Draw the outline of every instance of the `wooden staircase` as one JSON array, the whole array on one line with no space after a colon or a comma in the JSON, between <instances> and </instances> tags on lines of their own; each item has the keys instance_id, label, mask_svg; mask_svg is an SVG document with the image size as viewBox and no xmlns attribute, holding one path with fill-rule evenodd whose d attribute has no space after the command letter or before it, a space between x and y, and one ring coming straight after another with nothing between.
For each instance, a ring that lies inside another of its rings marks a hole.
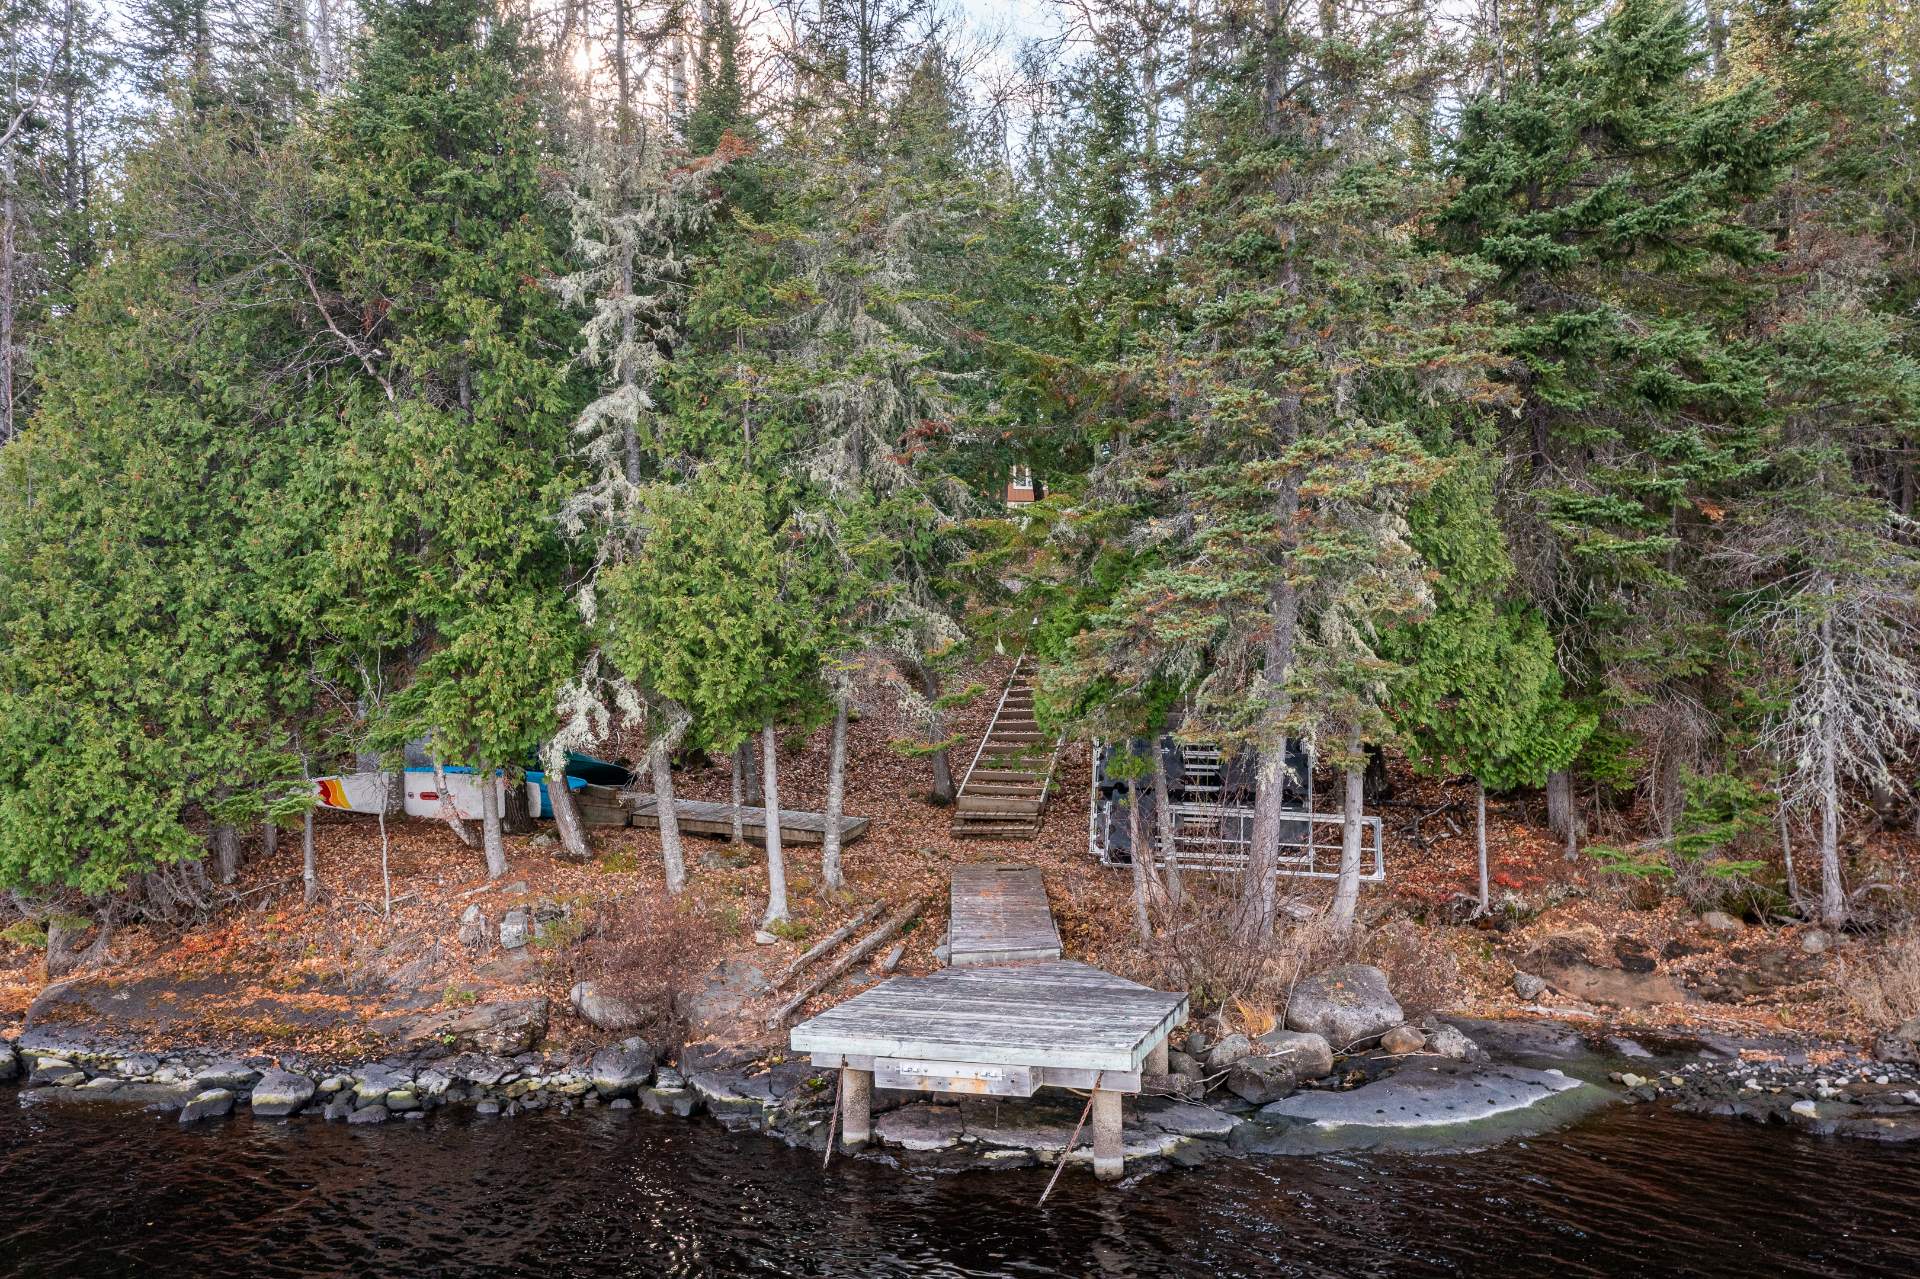
<instances>
[{"instance_id":1,"label":"wooden staircase","mask_svg":"<svg viewBox=\"0 0 1920 1279\"><path fill-rule=\"evenodd\" d=\"M993 718L958 793L952 831L956 837L1010 839L1031 837L1039 832L1060 742L1044 740L1034 715L1031 669L1023 653L1016 662Z\"/></svg>"}]
</instances>

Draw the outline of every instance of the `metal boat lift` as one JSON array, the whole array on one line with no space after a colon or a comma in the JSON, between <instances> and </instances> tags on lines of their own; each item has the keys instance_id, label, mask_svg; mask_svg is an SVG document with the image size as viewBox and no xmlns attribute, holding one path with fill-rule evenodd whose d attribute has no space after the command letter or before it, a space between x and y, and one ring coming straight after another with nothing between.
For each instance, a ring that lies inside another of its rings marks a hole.
<instances>
[{"instance_id":1,"label":"metal boat lift","mask_svg":"<svg viewBox=\"0 0 1920 1279\"><path fill-rule=\"evenodd\" d=\"M1174 862L1183 871L1240 873L1248 866L1254 813L1249 778L1237 777L1217 746L1182 743L1167 735L1156 743L1167 762L1173 848L1164 847L1146 786L1141 787L1143 834L1151 840L1156 857ZM1315 812L1312 768L1304 753L1289 749L1296 784L1288 784L1289 797L1299 800L1281 811L1279 875L1307 878L1337 879L1346 824L1342 814ZM1111 746L1096 741L1090 773L1089 852L1107 866L1131 865L1125 792L1103 780ZM1379 817L1362 816L1361 881L1383 883L1385 872L1382 826Z\"/></svg>"}]
</instances>

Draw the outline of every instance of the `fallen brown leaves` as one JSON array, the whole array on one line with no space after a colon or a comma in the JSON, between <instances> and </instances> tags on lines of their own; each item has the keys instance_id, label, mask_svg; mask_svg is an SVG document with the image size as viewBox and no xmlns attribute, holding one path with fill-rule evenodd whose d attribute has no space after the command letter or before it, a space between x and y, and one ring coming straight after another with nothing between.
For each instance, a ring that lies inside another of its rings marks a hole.
<instances>
[{"instance_id":1,"label":"fallen brown leaves","mask_svg":"<svg viewBox=\"0 0 1920 1279\"><path fill-rule=\"evenodd\" d=\"M582 946L566 944L471 953L455 939L460 913L476 902L494 922L511 906L563 901L588 920L613 898L663 888L657 832L634 829L595 830L596 861L573 866L525 838L509 839L509 876L489 884L479 854L464 848L438 822L401 820L388 825L392 912L384 911L378 834L369 818L327 814L317 824L319 867L328 892L311 906L301 901L299 838L283 837L276 855L249 857L232 905L211 923L192 929L124 928L116 937L107 980L171 986L172 1035L198 1034L243 1051L350 1054L377 1044L374 1022L441 1006L546 995L554 1008L552 1036L563 1047L593 1037L566 1005L567 988L588 973ZM891 745L915 735L889 685L869 689L850 733L847 813L872 819L868 835L844 851L848 890L830 896L820 889L817 845L787 849L794 936L767 947L752 940L766 901L763 850L689 836L690 891L720 930L720 958L741 957L774 974L870 901L901 903L928 893L935 903L907 934L901 973L933 971L951 866L970 861L1016 861L1042 870L1068 955L1141 980L1159 978L1133 938L1127 872L1099 866L1087 853L1088 748L1072 742L1062 752L1040 835L1018 842L959 840L950 831L952 810L927 803L932 767ZM1396 798L1380 811L1386 823L1388 882L1365 890L1364 905L1375 917L1406 916L1432 927L1459 963L1463 1011L1499 1015L1518 1011L1509 981L1516 959L1549 935L1575 934L1601 963L1619 938L1630 937L1685 975L1736 962L1735 947L1797 946L1797 933L1774 930L1729 941L1713 938L1675 901L1644 910L1586 859L1569 864L1533 801L1489 803L1493 881L1538 912L1504 935L1444 924L1451 904L1475 879L1470 786L1412 778L1395 770ZM1816 981L1743 1004L1693 1004L1610 1014L1623 1023L1738 1029L1858 1030L1830 982ZM824 729L780 751L782 800L788 808L824 808L827 733ZM985 691L951 716L957 780L988 721L1012 659L1003 657L965 675ZM38 952L0 943L0 1014L17 1022L41 987ZM730 779L725 760L677 770L676 786L687 797L726 801ZM797 1013L801 1018L877 980L878 955ZM1920 850L1890 837L1879 852L1907 866L1920 865ZM742 1024L757 1024L777 999L742 1012ZM1327 884L1298 884L1305 901L1325 899Z\"/></svg>"}]
</instances>

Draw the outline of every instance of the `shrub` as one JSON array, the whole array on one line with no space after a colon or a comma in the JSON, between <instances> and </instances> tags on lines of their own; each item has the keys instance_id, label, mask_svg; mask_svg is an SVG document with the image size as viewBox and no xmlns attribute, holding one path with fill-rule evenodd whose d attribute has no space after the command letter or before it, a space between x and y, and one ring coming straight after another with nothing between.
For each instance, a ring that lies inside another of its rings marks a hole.
<instances>
[{"instance_id":1,"label":"shrub","mask_svg":"<svg viewBox=\"0 0 1920 1279\"><path fill-rule=\"evenodd\" d=\"M1859 1014L1873 1026L1883 1028L1897 1026L1920 1014L1920 926L1910 926L1888 936L1879 953L1859 965L1842 967L1840 983Z\"/></svg>"},{"instance_id":2,"label":"shrub","mask_svg":"<svg viewBox=\"0 0 1920 1279\"><path fill-rule=\"evenodd\" d=\"M1447 1007L1458 996L1460 976L1457 962L1436 934L1408 920L1397 919L1367 933L1357 944L1356 960L1379 967L1388 979L1390 989L1410 1019Z\"/></svg>"},{"instance_id":3,"label":"shrub","mask_svg":"<svg viewBox=\"0 0 1920 1279\"><path fill-rule=\"evenodd\" d=\"M598 931L586 947L585 966L607 993L640 1012L648 1019L644 1027L657 1050L667 1054L677 1047L686 1030L686 1000L712 965L722 941L722 931L707 909L689 898L675 898L661 889L647 889L625 895L603 906Z\"/></svg>"},{"instance_id":4,"label":"shrub","mask_svg":"<svg viewBox=\"0 0 1920 1279\"><path fill-rule=\"evenodd\" d=\"M0 940L16 945L42 950L46 944L46 933L42 925L31 919L19 919L0 932Z\"/></svg>"}]
</instances>

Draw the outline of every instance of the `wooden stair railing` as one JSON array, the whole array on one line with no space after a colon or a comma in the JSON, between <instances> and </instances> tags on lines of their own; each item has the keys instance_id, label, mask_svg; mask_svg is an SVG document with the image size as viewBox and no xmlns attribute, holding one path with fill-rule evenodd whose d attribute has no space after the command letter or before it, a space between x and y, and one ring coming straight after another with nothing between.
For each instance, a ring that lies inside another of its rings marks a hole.
<instances>
[{"instance_id":1,"label":"wooden stair railing","mask_svg":"<svg viewBox=\"0 0 1920 1279\"><path fill-rule=\"evenodd\" d=\"M992 719L959 790L951 832L957 837L994 838L1028 838L1039 831L1060 745L1058 738L1049 744L1041 732L1034 713L1030 670L1024 652L1016 661Z\"/></svg>"}]
</instances>

